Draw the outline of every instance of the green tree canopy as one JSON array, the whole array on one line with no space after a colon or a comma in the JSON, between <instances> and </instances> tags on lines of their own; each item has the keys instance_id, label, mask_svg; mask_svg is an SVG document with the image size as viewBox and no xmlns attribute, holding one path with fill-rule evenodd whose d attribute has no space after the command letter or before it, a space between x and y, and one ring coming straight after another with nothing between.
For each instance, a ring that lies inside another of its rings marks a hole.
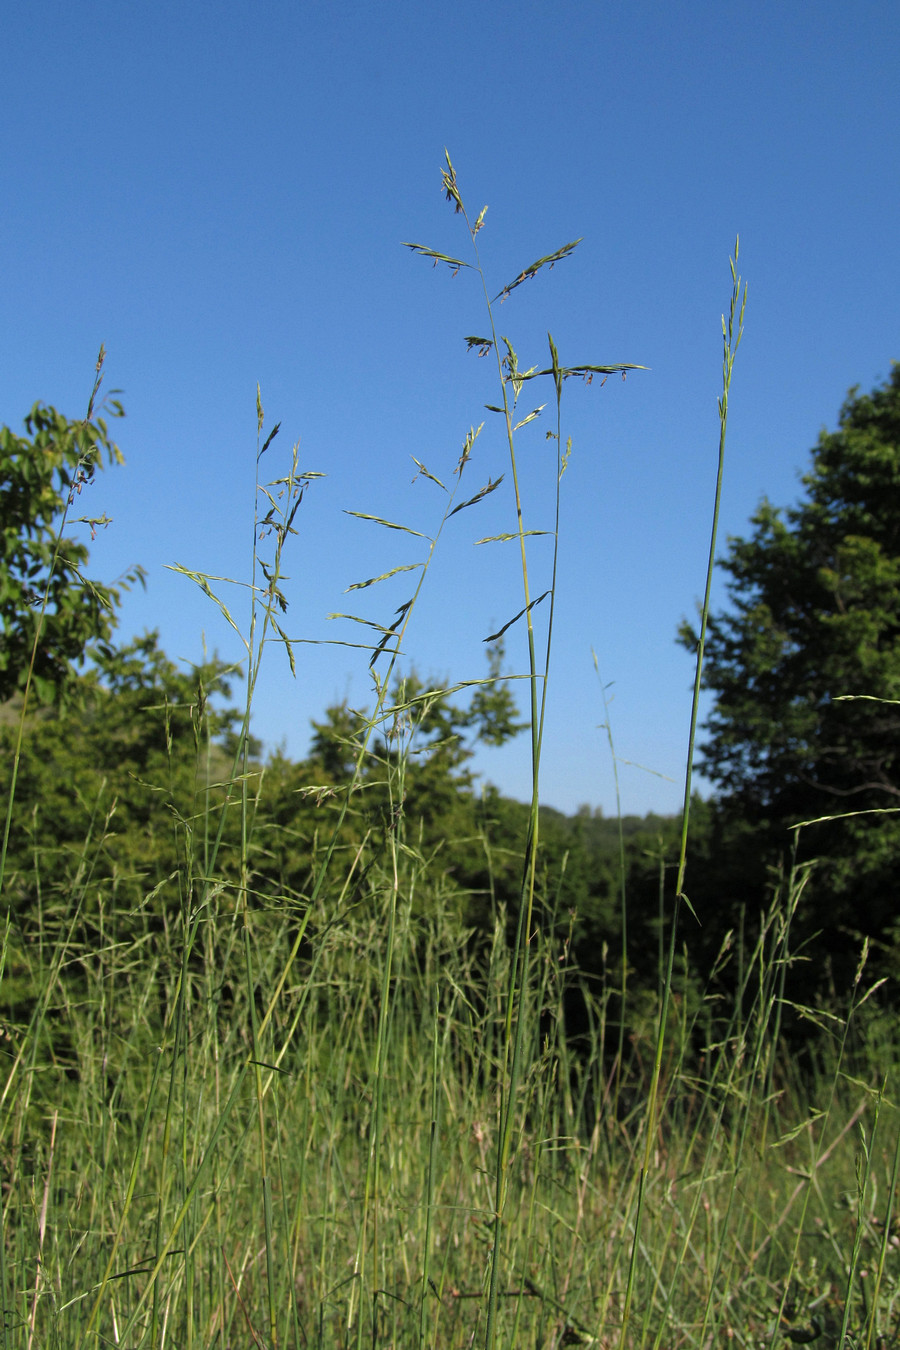
<instances>
[{"instance_id":1,"label":"green tree canopy","mask_svg":"<svg viewBox=\"0 0 900 1350\"><path fill-rule=\"evenodd\" d=\"M765 831L787 851L791 825L827 817L801 834L802 856L818 857L816 891L835 902L819 916L834 931L856 927L878 935L892 919L896 907L895 886L900 867L900 759L900 365L894 363L890 379L867 395L852 389L839 415L838 430L821 433L799 504L781 511L764 500L753 518L751 536L731 539L723 566L729 577L730 606L710 620L703 683L715 696L700 768L718 789L724 813ZM685 624L680 635L687 646L697 642L694 631Z\"/></svg>"},{"instance_id":2,"label":"green tree canopy","mask_svg":"<svg viewBox=\"0 0 900 1350\"><path fill-rule=\"evenodd\" d=\"M216 786L231 775L231 759L220 742L232 740L238 715L229 705L231 669L216 659L182 672L160 648L154 631L115 651L103 645L90 672L77 678L77 714L70 708L43 708L27 719L9 845L9 864L3 894L15 911L30 912L38 896L33 872L37 866L43 897L71 895L73 880L93 840L92 874L96 880L114 878L119 905L138 906L163 879L173 880L169 892L160 899L160 909L175 902L181 838L202 806L219 804L223 794ZM0 801L9 793L16 726L0 722Z\"/></svg>"},{"instance_id":3,"label":"green tree canopy","mask_svg":"<svg viewBox=\"0 0 900 1350\"><path fill-rule=\"evenodd\" d=\"M96 469L105 463L122 463L122 453L111 439L104 416L93 417L93 398L86 420L71 422L54 408L36 404L24 420L25 435L19 437L7 427L0 427L0 686L0 703L24 688L39 626L40 634L35 656L32 684L37 697L46 704L60 695L77 663L93 641L108 641L112 633L121 591L87 579L83 572L89 556L87 545L60 534L64 513L68 524L79 523L93 531L105 518L92 519L74 515L83 489L92 481ZM142 569L136 567L120 584L121 588L144 577ZM115 418L123 415L121 404L113 400L105 408Z\"/></svg>"}]
</instances>

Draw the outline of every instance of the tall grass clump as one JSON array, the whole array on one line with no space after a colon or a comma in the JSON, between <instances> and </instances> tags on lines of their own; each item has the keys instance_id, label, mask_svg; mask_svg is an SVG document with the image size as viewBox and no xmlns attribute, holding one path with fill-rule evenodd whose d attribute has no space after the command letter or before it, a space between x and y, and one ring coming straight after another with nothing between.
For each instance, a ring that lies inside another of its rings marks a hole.
<instances>
[{"instance_id":1,"label":"tall grass clump","mask_svg":"<svg viewBox=\"0 0 900 1350\"><path fill-rule=\"evenodd\" d=\"M507 299L518 286L571 255L579 239L535 261L492 297L479 255L477 237L484 225L486 206L472 222L464 203L448 153L441 183L447 200L464 220L470 239L473 258L471 263L416 244L407 245L415 252L456 269L470 268L476 272L484 300L490 337L467 337L467 345L482 354L494 353L501 403L488 409L503 417L515 511L515 534L521 566L523 608L502 630L524 618L527 638L532 791L516 929L507 988L496 1153L494 1228L490 1269L485 1343L490 1349L496 1342L497 1303L505 1243L505 1219L514 1137L519 1116L519 1092L526 1070L525 1050L529 1031L527 1004L539 841L540 774L541 754L548 695L557 577L561 486L572 444L562 442L562 395L564 382L573 376L590 379L637 368L630 364L562 366L552 336L548 334L549 368L520 370L518 355L508 337L497 334L494 305ZM530 380L551 379L555 405L555 428L547 437L555 442L556 473L552 563L548 589L536 596L529 570L525 513L519 479L516 433L539 416L545 405L533 408L516 421L518 398ZM543 654L538 652L532 610L545 599L549 605L547 633Z\"/></svg>"},{"instance_id":2,"label":"tall grass clump","mask_svg":"<svg viewBox=\"0 0 900 1350\"><path fill-rule=\"evenodd\" d=\"M413 252L472 278L484 319L467 347L493 359L496 382L490 414L504 444L511 528L483 545L517 549L522 586L494 640L521 635L522 668L431 689L403 665L432 561L461 513L501 487L500 477L470 488L482 427L464 432L455 465L417 468L434 513L413 525L354 508L362 527L397 531L411 547L408 561L350 585L350 594L413 580L384 623L351 612L333 616L369 664L372 706L344 714L334 733L341 769L283 765L256 752L251 735L252 702L273 643L295 667L302 638L290 632L284 568L320 475L302 467L298 445L267 475L280 450L257 390L254 499L247 578L229 583L181 563L176 569L208 595L240 641L246 692L232 735L224 735L219 697L230 672L213 662L171 685L182 693L134 706L155 747L139 776L85 778L71 798L86 829L64 848L40 810L20 823L8 785L13 830L3 893L0 1121L2 1347L292 1348L639 1347L779 1346L784 1341L886 1349L896 1341L899 1280L892 1219L897 1181L896 1034L874 1014L864 958L843 1008L796 1008L790 997L794 914L807 901L810 867L796 865L775 879L768 911L728 936L705 980L690 970L680 938L692 915L686 873L690 782L709 582L702 614L683 817L676 851L660 854L659 987L638 987L621 850L622 950L599 953L583 970L574 956L577 918L559 906L563 877L549 872L541 840L540 761L550 683L561 491L572 451L561 416L565 383L635 367L563 363L549 335L547 360L526 367L496 323L497 303L574 251L575 242L542 257L495 291L478 253L486 211L470 216L448 155L441 186L465 232L466 257L410 243ZM411 805L418 773L446 751L441 713L449 696L469 693L486 705L513 677L526 686L533 786L523 840L469 839L487 862L487 920L473 921L472 897ZM517 406L538 380L549 387L551 520L523 497L517 454L547 405ZM712 565L732 369L745 313L734 253L725 349ZM49 724L25 706L11 743L26 774ZM516 847L517 886L508 908L494 899L493 879ZM126 793L146 803L141 850L121 821ZM804 1057L784 1052L786 1027L816 1021ZM529 541L543 531L554 545L547 574L537 579Z\"/></svg>"}]
</instances>

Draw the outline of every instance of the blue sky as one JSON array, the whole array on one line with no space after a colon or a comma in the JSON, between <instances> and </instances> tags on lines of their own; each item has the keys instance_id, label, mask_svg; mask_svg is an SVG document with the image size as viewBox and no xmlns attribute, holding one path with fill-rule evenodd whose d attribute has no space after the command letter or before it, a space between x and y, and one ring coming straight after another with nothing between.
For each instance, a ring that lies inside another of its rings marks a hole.
<instances>
[{"instance_id":1,"label":"blue sky","mask_svg":"<svg viewBox=\"0 0 900 1350\"><path fill-rule=\"evenodd\" d=\"M91 512L115 519L93 546L91 574L108 581L140 561L150 581L123 606L121 637L155 626L169 655L197 661L205 644L231 660L240 652L208 601L167 563L246 580L250 564L258 380L268 421L283 423L268 466L278 474L298 439L303 466L326 474L304 501L288 566L289 632L311 640L357 637L324 616L349 610L382 623L409 596L406 575L347 597L346 586L420 557L404 538L344 514L368 511L428 533L436 527L440 491L414 475L413 455L446 480L470 425L487 420L468 471L472 492L506 468L501 428L482 407L497 400L496 371L464 350L463 336L485 330L484 304L472 273L450 277L400 246L407 239L467 258L467 236L439 192L444 147L449 147L469 209L489 208L479 243L493 293L535 259L582 235L574 257L515 291L498 315L524 366L545 363L549 330L566 364L636 362L651 369L599 387L567 386L563 424L574 445L563 487L558 608L542 798L560 809L615 803L594 649L609 696L625 811L677 810L684 770L692 665L673 637L702 592L716 467L722 314L730 295L729 255L738 232L749 307L732 389L722 533L742 533L761 495L789 503L820 429L833 426L849 385L871 388L898 358L900 7L891 3L528 3L186 3L28 3L4 14L0 327L0 420L16 428L37 399L82 414L100 342L108 348L107 386L121 388L128 417L116 430L128 463L92 487ZM472 547L475 539L515 528L509 482L447 528L408 637L409 664L438 683L485 674L483 639L522 606L512 546ZM253 729L269 744L303 755L310 721L330 703L370 701L365 655L338 646L302 645L296 681L276 648L260 684ZM539 422L520 439L527 528L552 527L553 455ZM529 794L525 739L478 755L477 769L511 795ZM508 633L509 670L525 669L524 629ZM547 541L535 539L533 587L544 589Z\"/></svg>"}]
</instances>

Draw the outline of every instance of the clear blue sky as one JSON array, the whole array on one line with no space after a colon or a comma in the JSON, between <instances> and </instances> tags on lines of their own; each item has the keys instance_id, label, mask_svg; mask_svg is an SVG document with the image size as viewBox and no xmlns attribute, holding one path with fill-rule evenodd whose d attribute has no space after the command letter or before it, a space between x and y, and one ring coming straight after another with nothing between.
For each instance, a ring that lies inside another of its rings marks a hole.
<instances>
[{"instance_id":1,"label":"clear blue sky","mask_svg":"<svg viewBox=\"0 0 900 1350\"><path fill-rule=\"evenodd\" d=\"M115 518L93 547L91 574L109 581L135 561L148 568L149 589L126 600L121 637L157 626L169 655L196 661L205 642L230 659L240 653L208 602L166 564L246 579L250 561L257 380L269 422L282 421L281 455L300 438L303 465L326 474L304 501L290 565L288 631L303 638L356 637L324 617L346 609L381 622L407 597L406 576L348 597L347 585L418 557L401 537L343 514L356 509L433 530L439 490L413 476L412 454L443 478L451 473L469 425L488 419L469 472L472 491L505 468L491 364L466 354L462 336L485 330L483 303L472 275L436 271L400 246L407 239L466 256L466 235L439 193L443 149L448 146L469 208L489 205L481 252L495 292L530 261L584 235L575 257L516 291L499 315L524 364L544 363L549 329L565 363L632 361L652 368L622 382L567 387L565 432L574 442L564 489L558 616L542 797L560 809L615 804L593 648L608 683L617 754L655 771L621 767L625 810L678 809L688 725L691 660L673 638L702 592L716 466L722 311L730 294L729 255L738 231L750 302L732 397L722 533L741 533L761 495L789 503L821 427L833 425L849 385L873 386L899 355L900 9L895 0L611 4L597 0L470 3L187 2L63 4L34 0L4 13L0 326L0 420L16 427L36 399L81 415L101 341L129 416L116 430L128 463L92 487L91 512ZM509 484L451 522L408 638L410 662L438 682L484 674L483 638L517 612L522 596L510 545L472 548L474 539L514 528ZM276 648L260 689L254 731L303 755L310 721L330 703L369 701L365 656L340 647L305 645L294 682ZM521 440L529 528L550 528L553 467L540 424ZM478 769L511 795L528 795L528 751L524 742L479 756ZM524 670L524 630L509 632L509 669ZM541 589L546 543L535 540L535 587Z\"/></svg>"}]
</instances>

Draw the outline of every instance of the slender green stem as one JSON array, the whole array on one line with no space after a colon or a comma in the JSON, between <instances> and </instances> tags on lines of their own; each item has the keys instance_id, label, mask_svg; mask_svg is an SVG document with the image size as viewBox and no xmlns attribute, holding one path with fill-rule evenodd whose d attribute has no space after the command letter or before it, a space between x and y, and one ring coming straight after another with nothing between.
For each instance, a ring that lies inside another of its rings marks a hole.
<instances>
[{"instance_id":1,"label":"slender green stem","mask_svg":"<svg viewBox=\"0 0 900 1350\"><path fill-rule=\"evenodd\" d=\"M607 690L603 683L596 654L592 648L592 658L600 687L604 710L604 727L606 731L613 771L616 806L618 854L619 906L621 932L620 943L620 983L619 990L620 1006L618 1023L617 1066L614 1091L613 1114L617 1118L619 1094L623 1076L625 1029L628 975L628 929L625 843L620 784L618 770L618 757L615 751Z\"/></svg>"},{"instance_id":2,"label":"slender green stem","mask_svg":"<svg viewBox=\"0 0 900 1350\"><path fill-rule=\"evenodd\" d=\"M720 428L716 485L705 586L697 651L687 754L676 892L671 922L666 970L660 995L656 1045L644 1125L644 1149L630 1263L623 1312L620 1346L625 1348L635 1281L636 1261L640 1238L646 1182L657 1129L658 1101L664 1048L666 1039L681 907L688 901L684 891L695 738L698 722L704 651L709 617L724 469L728 405L735 356L742 337L747 291L741 292L741 280L737 273L739 246L738 239L730 265L733 286L728 320L722 319L723 341L723 391L718 403Z\"/></svg>"}]
</instances>

